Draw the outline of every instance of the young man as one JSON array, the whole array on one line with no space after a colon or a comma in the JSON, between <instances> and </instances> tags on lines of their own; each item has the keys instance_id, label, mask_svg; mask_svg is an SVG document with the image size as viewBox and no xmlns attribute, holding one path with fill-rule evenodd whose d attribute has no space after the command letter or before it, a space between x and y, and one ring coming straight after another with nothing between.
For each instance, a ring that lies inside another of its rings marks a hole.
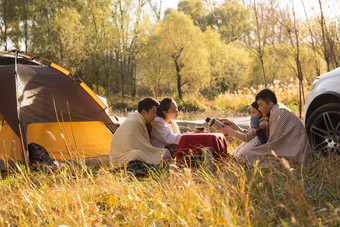
<instances>
[{"instance_id":1,"label":"young man","mask_svg":"<svg viewBox=\"0 0 340 227\"><path fill-rule=\"evenodd\" d=\"M129 165L129 163L138 162L142 162L146 164L158 165L163 161L170 159L170 152L166 149L153 147L150 140L150 135L151 131L149 126L156 116L157 107L159 106L159 102L152 98L145 98L138 103L138 111L131 113L114 134L112 139L110 153L110 157L114 165L118 167Z\"/></svg>"},{"instance_id":2,"label":"young man","mask_svg":"<svg viewBox=\"0 0 340 227\"><path fill-rule=\"evenodd\" d=\"M271 89L264 89L255 96L260 110L265 118L268 118L269 126L269 135L267 143L252 147L237 154L236 157L248 161L252 166L258 160L265 166L274 161L279 157L300 162L308 160L311 151L306 131L301 121L292 111L282 104L277 102L276 94Z\"/></svg>"}]
</instances>

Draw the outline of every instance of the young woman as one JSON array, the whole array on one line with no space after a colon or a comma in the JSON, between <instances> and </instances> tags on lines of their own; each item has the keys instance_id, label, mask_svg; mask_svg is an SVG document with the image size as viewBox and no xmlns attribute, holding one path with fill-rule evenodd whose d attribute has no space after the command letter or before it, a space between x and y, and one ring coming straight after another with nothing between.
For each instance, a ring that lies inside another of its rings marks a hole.
<instances>
[{"instance_id":1,"label":"young woman","mask_svg":"<svg viewBox=\"0 0 340 227\"><path fill-rule=\"evenodd\" d=\"M151 140L153 146L161 148L169 145L174 144L178 145L179 141L180 141L181 135L179 128L177 124L174 120L178 118L178 111L176 102L170 98L165 98L160 102L160 106L157 110L157 116L154 120L152 124Z\"/></svg>"},{"instance_id":2,"label":"young woman","mask_svg":"<svg viewBox=\"0 0 340 227\"><path fill-rule=\"evenodd\" d=\"M259 123L259 127L253 127L252 122L251 124L250 122L251 126L248 130L245 130L241 128L237 125L231 121L227 119L222 119L221 121L226 125L222 130L221 128L221 132L225 135L231 136L243 141L244 142L248 142L256 137L259 141L255 140L260 144L265 144L267 141L267 124L266 117L263 117L261 112L259 111L259 107L256 101L255 101L251 104L250 108L251 116L256 116L260 117Z\"/></svg>"}]
</instances>

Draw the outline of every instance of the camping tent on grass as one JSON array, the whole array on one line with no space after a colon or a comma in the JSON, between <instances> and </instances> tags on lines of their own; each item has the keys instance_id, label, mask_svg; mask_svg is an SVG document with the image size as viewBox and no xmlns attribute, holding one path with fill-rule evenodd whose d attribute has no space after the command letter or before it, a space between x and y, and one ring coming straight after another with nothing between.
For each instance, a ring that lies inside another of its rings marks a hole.
<instances>
[{"instance_id":1,"label":"camping tent on grass","mask_svg":"<svg viewBox=\"0 0 340 227\"><path fill-rule=\"evenodd\" d=\"M35 143L44 147L52 158L59 160L74 160L98 157L109 154L111 139L116 127L105 111L107 107L84 82L74 80L72 73L53 63L46 65L38 65L18 64L15 59L15 64L0 65L0 169L3 170L18 163L23 163L29 168L27 144Z\"/></svg>"}]
</instances>

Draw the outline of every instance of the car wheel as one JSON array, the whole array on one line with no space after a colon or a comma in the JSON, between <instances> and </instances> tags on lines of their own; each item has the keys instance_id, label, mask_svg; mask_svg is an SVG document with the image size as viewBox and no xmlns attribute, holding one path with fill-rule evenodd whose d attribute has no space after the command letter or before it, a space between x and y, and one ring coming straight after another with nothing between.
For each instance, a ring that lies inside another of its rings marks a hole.
<instances>
[{"instance_id":1,"label":"car wheel","mask_svg":"<svg viewBox=\"0 0 340 227\"><path fill-rule=\"evenodd\" d=\"M331 153L335 153L340 154L340 103L330 103L322 106L317 109L313 112L309 118L306 123L306 128L309 138L312 149L317 152L323 154L321 155L326 155Z\"/></svg>"}]
</instances>

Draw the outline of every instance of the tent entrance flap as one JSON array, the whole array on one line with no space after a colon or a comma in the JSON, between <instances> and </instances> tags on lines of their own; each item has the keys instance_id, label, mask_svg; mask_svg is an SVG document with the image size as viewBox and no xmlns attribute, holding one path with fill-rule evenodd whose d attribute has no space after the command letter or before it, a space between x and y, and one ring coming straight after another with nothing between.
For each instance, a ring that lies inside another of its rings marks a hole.
<instances>
[{"instance_id":1,"label":"tent entrance flap","mask_svg":"<svg viewBox=\"0 0 340 227\"><path fill-rule=\"evenodd\" d=\"M69 122L37 123L28 124L27 135L27 143L36 143L44 147L52 158L59 160L75 160L79 158L83 159L101 156L109 154L112 134L103 122L97 121L91 121L87 122Z\"/></svg>"}]
</instances>

